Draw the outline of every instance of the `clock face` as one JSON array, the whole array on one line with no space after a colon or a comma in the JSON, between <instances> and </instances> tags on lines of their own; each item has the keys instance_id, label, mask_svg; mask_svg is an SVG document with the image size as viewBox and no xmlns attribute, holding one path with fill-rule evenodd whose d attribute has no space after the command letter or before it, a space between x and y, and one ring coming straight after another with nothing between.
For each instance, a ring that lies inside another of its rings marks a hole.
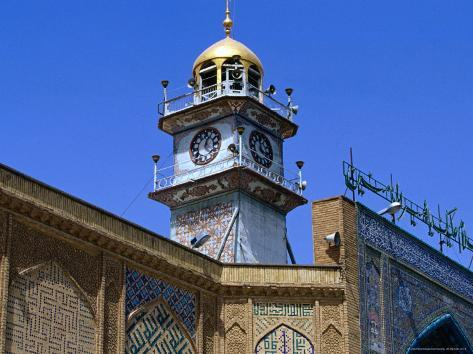
<instances>
[{"instance_id":1,"label":"clock face","mask_svg":"<svg viewBox=\"0 0 473 354\"><path fill-rule=\"evenodd\" d=\"M194 137L191 142L190 147L190 152L191 158L194 163L198 165L203 165L208 163L214 159L217 155L220 148L221 141L221 137L220 133L217 129L213 128L207 128L198 132Z\"/></svg>"},{"instance_id":2,"label":"clock face","mask_svg":"<svg viewBox=\"0 0 473 354\"><path fill-rule=\"evenodd\" d=\"M257 163L267 168L269 168L272 164L273 156L273 152L270 141L265 135L257 131L253 131L250 135L249 144L251 151L252 156Z\"/></svg>"}]
</instances>

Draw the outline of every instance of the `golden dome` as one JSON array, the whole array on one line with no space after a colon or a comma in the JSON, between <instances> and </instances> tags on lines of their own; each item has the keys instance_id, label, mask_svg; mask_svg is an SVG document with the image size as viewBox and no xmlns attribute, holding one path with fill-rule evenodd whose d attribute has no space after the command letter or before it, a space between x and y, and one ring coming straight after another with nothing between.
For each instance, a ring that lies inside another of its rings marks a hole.
<instances>
[{"instance_id":1,"label":"golden dome","mask_svg":"<svg viewBox=\"0 0 473 354\"><path fill-rule=\"evenodd\" d=\"M231 58L236 55L240 56L242 61L246 61L257 66L262 74L263 72L263 66L257 55L242 43L231 38L228 35L226 38L217 42L205 50L195 61L193 67L193 71L201 64L209 60L220 59L227 59Z\"/></svg>"}]
</instances>

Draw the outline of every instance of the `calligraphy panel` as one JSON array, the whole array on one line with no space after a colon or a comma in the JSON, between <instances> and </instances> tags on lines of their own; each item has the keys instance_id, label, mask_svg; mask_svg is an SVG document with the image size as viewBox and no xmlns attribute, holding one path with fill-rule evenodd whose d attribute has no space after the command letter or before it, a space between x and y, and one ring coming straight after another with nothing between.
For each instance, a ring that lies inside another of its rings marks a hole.
<instances>
[{"instance_id":1,"label":"calligraphy panel","mask_svg":"<svg viewBox=\"0 0 473 354\"><path fill-rule=\"evenodd\" d=\"M255 354L314 354L314 347L310 340L302 334L284 325L281 325L262 338L258 343L255 349Z\"/></svg>"},{"instance_id":2,"label":"calligraphy panel","mask_svg":"<svg viewBox=\"0 0 473 354\"><path fill-rule=\"evenodd\" d=\"M126 354L134 354L145 353L168 354L178 353L181 354L192 354L196 353L190 338L173 315L171 309L166 306L163 302L159 301L155 306L151 306L148 310L138 314L131 319L128 324L127 329Z\"/></svg>"}]
</instances>

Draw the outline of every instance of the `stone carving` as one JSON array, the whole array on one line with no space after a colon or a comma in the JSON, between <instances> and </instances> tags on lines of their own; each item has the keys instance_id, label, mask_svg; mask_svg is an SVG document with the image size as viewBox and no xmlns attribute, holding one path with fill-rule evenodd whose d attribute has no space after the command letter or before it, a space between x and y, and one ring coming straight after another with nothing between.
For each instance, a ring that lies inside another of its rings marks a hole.
<instances>
[{"instance_id":1,"label":"stone carving","mask_svg":"<svg viewBox=\"0 0 473 354\"><path fill-rule=\"evenodd\" d=\"M81 292L70 278L64 272L59 265L53 262L48 263L16 276L11 284L9 289L6 338L6 353L95 353L95 334L96 330L93 315Z\"/></svg>"},{"instance_id":2,"label":"stone carving","mask_svg":"<svg viewBox=\"0 0 473 354\"><path fill-rule=\"evenodd\" d=\"M193 346L192 341L184 329L180 326L179 321L175 318L171 309L159 299L157 303L150 304L149 308L145 311L137 314L130 319L127 326L127 330L126 353L154 353L158 354L163 353L170 353L193 354L197 352Z\"/></svg>"},{"instance_id":3,"label":"stone carving","mask_svg":"<svg viewBox=\"0 0 473 354\"><path fill-rule=\"evenodd\" d=\"M242 108L245 104L245 101L243 100L229 100L227 101L230 107L234 113L239 113Z\"/></svg>"},{"instance_id":4,"label":"stone carving","mask_svg":"<svg viewBox=\"0 0 473 354\"><path fill-rule=\"evenodd\" d=\"M272 354L276 353L287 354L314 354L314 347L310 340L304 335L285 325L281 325L270 332L261 339L256 346L255 351L256 354Z\"/></svg>"},{"instance_id":5,"label":"stone carving","mask_svg":"<svg viewBox=\"0 0 473 354\"><path fill-rule=\"evenodd\" d=\"M175 238L177 242L190 247L190 240L196 235L201 232L207 232L211 237L199 250L200 252L216 259L226 231L230 223L234 210L233 202L229 202L219 203L215 205L197 210L188 212L177 216L175 222L175 226L176 234ZM234 231L232 230L227 240L220 261L234 263L234 254L233 247Z\"/></svg>"},{"instance_id":6,"label":"stone carving","mask_svg":"<svg viewBox=\"0 0 473 354\"><path fill-rule=\"evenodd\" d=\"M331 325L322 333L321 342L322 353L327 354L339 354L343 352L343 348L342 337L341 333L332 325Z\"/></svg>"},{"instance_id":7,"label":"stone carving","mask_svg":"<svg viewBox=\"0 0 473 354\"><path fill-rule=\"evenodd\" d=\"M149 303L158 299L162 299L175 313L184 326L188 331L191 337L195 337L196 327L196 298L195 294L172 285L162 280L157 279L132 269L127 269L126 276L126 314L128 317L131 313Z\"/></svg>"},{"instance_id":8,"label":"stone carving","mask_svg":"<svg viewBox=\"0 0 473 354\"><path fill-rule=\"evenodd\" d=\"M204 185L199 185L195 187L187 187L180 197L181 200L184 201L191 198L193 199L198 198L205 196L211 192L212 191L217 189L217 186L213 185L206 185L202 184Z\"/></svg>"}]
</instances>

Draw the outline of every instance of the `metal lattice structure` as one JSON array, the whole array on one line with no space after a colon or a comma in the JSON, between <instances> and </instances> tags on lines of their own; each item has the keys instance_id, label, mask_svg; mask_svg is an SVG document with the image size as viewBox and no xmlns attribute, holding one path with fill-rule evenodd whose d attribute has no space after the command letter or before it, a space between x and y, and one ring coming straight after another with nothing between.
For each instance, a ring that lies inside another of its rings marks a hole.
<instances>
[{"instance_id":1,"label":"metal lattice structure","mask_svg":"<svg viewBox=\"0 0 473 354\"><path fill-rule=\"evenodd\" d=\"M438 206L437 215L433 215L428 206L427 201L424 201L423 206L416 203L404 196L396 182L395 186L391 181L389 185L381 182L373 177L371 173L365 173L344 160L343 163L343 171L346 187L353 192L357 192L362 197L367 190L389 202L399 202L401 205L401 211L397 219L401 219L406 212L409 216L411 225L416 226L416 220L424 223L428 228L428 235L432 237L436 232L439 236L439 242L441 252L445 243L448 248L453 247L453 243L457 243L460 253L466 249L473 252L473 240L467 234L464 222L461 219L459 223L454 222L454 218L457 208L445 211L443 216Z\"/></svg>"}]
</instances>

